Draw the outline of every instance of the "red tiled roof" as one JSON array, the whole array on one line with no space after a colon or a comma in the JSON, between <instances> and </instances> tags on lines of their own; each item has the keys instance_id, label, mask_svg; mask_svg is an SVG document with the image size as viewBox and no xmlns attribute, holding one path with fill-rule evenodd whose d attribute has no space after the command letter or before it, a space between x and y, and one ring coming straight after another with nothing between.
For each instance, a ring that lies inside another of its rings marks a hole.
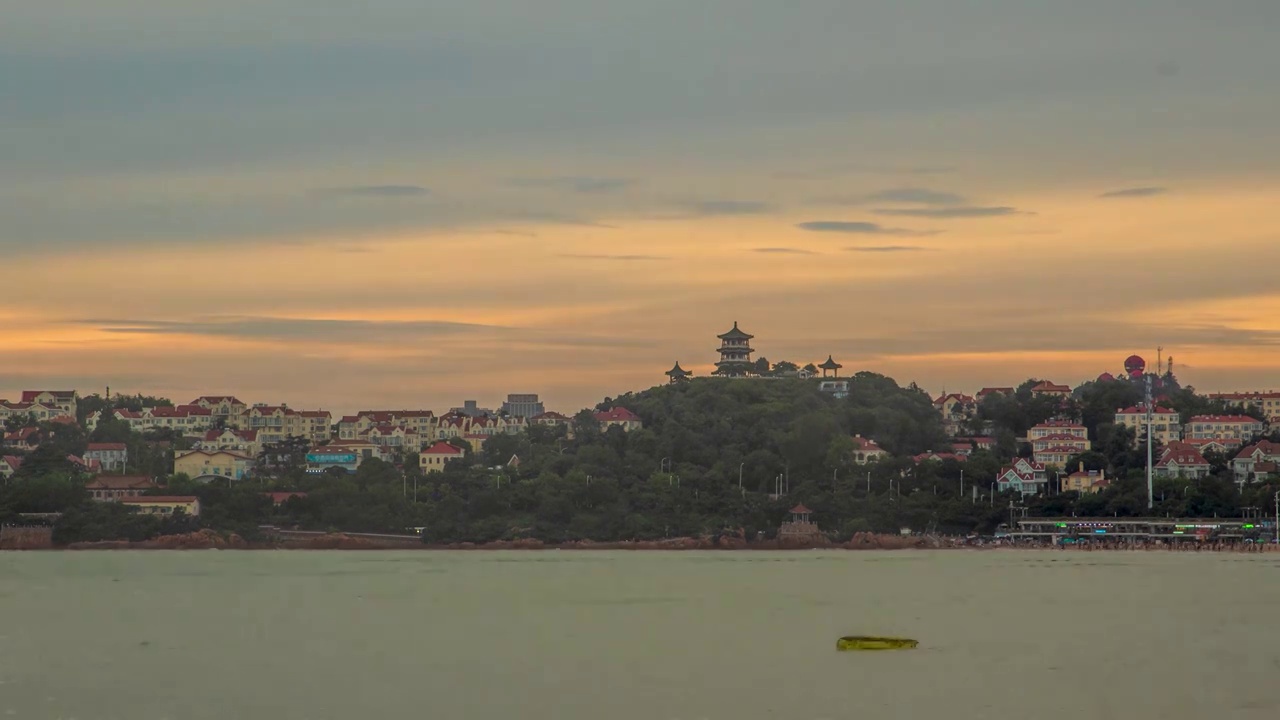
<instances>
[{"instance_id":1,"label":"red tiled roof","mask_svg":"<svg viewBox=\"0 0 1280 720\"><path fill-rule=\"evenodd\" d=\"M118 501L124 504L142 504L165 503L187 503L198 502L198 497L194 496L161 496L146 496L122 498Z\"/></svg>"},{"instance_id":2,"label":"red tiled roof","mask_svg":"<svg viewBox=\"0 0 1280 720\"><path fill-rule=\"evenodd\" d=\"M59 391L37 390L31 391L22 391L22 402L34 402L39 395L47 393L52 395L59 400L68 401L75 397L75 391Z\"/></svg>"},{"instance_id":3,"label":"red tiled roof","mask_svg":"<svg viewBox=\"0 0 1280 720\"><path fill-rule=\"evenodd\" d=\"M0 460L7 464L12 470L16 471L23 464L24 458L19 456L3 456Z\"/></svg>"},{"instance_id":4,"label":"red tiled roof","mask_svg":"<svg viewBox=\"0 0 1280 720\"><path fill-rule=\"evenodd\" d=\"M790 513L795 514L810 514L813 512L802 504L799 504L790 510Z\"/></svg>"},{"instance_id":5,"label":"red tiled roof","mask_svg":"<svg viewBox=\"0 0 1280 720\"><path fill-rule=\"evenodd\" d=\"M114 490L133 489L152 489L157 487L156 483L150 478L145 476L99 475L91 479L86 484L86 488L91 490L98 489Z\"/></svg>"},{"instance_id":6,"label":"red tiled roof","mask_svg":"<svg viewBox=\"0 0 1280 720\"><path fill-rule=\"evenodd\" d=\"M548 411L535 415L531 419L535 421L540 420L568 420L568 417L558 412L552 411Z\"/></svg>"},{"instance_id":7,"label":"red tiled roof","mask_svg":"<svg viewBox=\"0 0 1280 720\"><path fill-rule=\"evenodd\" d=\"M89 443L87 446L87 451L122 451L127 449L127 445L124 443Z\"/></svg>"},{"instance_id":8,"label":"red tiled roof","mask_svg":"<svg viewBox=\"0 0 1280 720\"><path fill-rule=\"evenodd\" d=\"M1251 424L1260 424L1261 421L1248 416L1234 415L1198 415L1191 418L1191 423L1217 423L1240 424L1246 423Z\"/></svg>"},{"instance_id":9,"label":"red tiled roof","mask_svg":"<svg viewBox=\"0 0 1280 720\"><path fill-rule=\"evenodd\" d=\"M1156 463L1156 467L1165 467L1171 464L1183 466L1209 466L1208 462L1194 446L1179 442L1172 442L1164 448L1160 460Z\"/></svg>"},{"instance_id":10,"label":"red tiled roof","mask_svg":"<svg viewBox=\"0 0 1280 720\"><path fill-rule=\"evenodd\" d=\"M594 413L593 417L600 422L617 422L638 421L640 418L625 407L617 406L603 412Z\"/></svg>"},{"instance_id":11,"label":"red tiled roof","mask_svg":"<svg viewBox=\"0 0 1280 720\"><path fill-rule=\"evenodd\" d=\"M1048 420L1033 427L1032 430L1042 428L1062 428L1085 429L1085 426L1076 422L1067 420Z\"/></svg>"},{"instance_id":12,"label":"red tiled roof","mask_svg":"<svg viewBox=\"0 0 1280 720\"><path fill-rule=\"evenodd\" d=\"M330 411L320 410L306 410L302 411L298 411L301 416L312 418L332 417L332 413Z\"/></svg>"},{"instance_id":13,"label":"red tiled roof","mask_svg":"<svg viewBox=\"0 0 1280 720\"><path fill-rule=\"evenodd\" d=\"M1035 442L1068 440L1079 442L1087 442L1086 438L1084 438L1074 435L1062 433L1063 434L1051 434L1034 438Z\"/></svg>"},{"instance_id":14,"label":"red tiled roof","mask_svg":"<svg viewBox=\"0 0 1280 720\"><path fill-rule=\"evenodd\" d=\"M30 439L31 436L38 433L40 429L33 427L25 427L15 431L4 434L4 439L24 442Z\"/></svg>"},{"instance_id":15,"label":"red tiled roof","mask_svg":"<svg viewBox=\"0 0 1280 720\"><path fill-rule=\"evenodd\" d=\"M884 452L882 448L873 440L869 438L865 438L860 435L854 435L851 439L856 449L865 452Z\"/></svg>"},{"instance_id":16,"label":"red tiled roof","mask_svg":"<svg viewBox=\"0 0 1280 720\"><path fill-rule=\"evenodd\" d=\"M225 401L230 403L244 405L244 403L233 396L200 396L188 404L195 405L202 401L203 401L213 404L219 404Z\"/></svg>"},{"instance_id":17,"label":"red tiled roof","mask_svg":"<svg viewBox=\"0 0 1280 720\"><path fill-rule=\"evenodd\" d=\"M463 455L464 451L444 441L438 441L428 448L422 451L422 454L441 455Z\"/></svg>"},{"instance_id":18,"label":"red tiled roof","mask_svg":"<svg viewBox=\"0 0 1280 720\"><path fill-rule=\"evenodd\" d=\"M1115 414L1124 414L1128 415L1139 414L1145 415L1146 409L1136 406L1131 406L1126 408L1117 410ZM1157 406L1152 411L1153 415L1176 414L1174 410L1165 407Z\"/></svg>"}]
</instances>

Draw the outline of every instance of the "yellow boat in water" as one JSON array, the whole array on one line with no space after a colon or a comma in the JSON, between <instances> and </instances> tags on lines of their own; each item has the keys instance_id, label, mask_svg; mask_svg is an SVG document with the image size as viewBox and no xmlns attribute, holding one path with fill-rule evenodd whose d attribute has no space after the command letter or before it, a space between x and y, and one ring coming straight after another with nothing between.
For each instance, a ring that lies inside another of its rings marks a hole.
<instances>
[{"instance_id":1,"label":"yellow boat in water","mask_svg":"<svg viewBox=\"0 0 1280 720\"><path fill-rule=\"evenodd\" d=\"M836 648L840 651L866 651L911 649L918 647L918 641L906 638L866 636L846 636L838 639Z\"/></svg>"}]
</instances>

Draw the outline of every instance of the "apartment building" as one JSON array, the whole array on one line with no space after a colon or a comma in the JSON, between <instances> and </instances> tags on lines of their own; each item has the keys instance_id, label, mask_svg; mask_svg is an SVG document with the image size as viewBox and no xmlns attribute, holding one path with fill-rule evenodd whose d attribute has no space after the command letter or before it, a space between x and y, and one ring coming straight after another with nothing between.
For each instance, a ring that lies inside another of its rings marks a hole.
<instances>
[{"instance_id":1,"label":"apartment building","mask_svg":"<svg viewBox=\"0 0 1280 720\"><path fill-rule=\"evenodd\" d=\"M1182 430L1179 413L1169 408L1154 406L1152 410L1152 440L1164 445L1181 440ZM1146 435L1147 415L1145 406L1133 406L1117 410L1113 420L1116 425L1130 428L1134 431L1135 441L1144 439Z\"/></svg>"}]
</instances>

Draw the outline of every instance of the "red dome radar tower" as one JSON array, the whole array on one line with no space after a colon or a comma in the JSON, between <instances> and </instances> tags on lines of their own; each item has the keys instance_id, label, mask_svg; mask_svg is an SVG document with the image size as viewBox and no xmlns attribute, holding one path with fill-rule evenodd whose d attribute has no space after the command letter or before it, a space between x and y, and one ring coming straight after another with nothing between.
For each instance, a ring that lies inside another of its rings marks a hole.
<instances>
[{"instance_id":1,"label":"red dome radar tower","mask_svg":"<svg viewBox=\"0 0 1280 720\"><path fill-rule=\"evenodd\" d=\"M1139 378L1143 376L1146 366L1145 360L1141 357L1137 355L1132 355L1126 359L1124 364L1125 370L1130 378Z\"/></svg>"}]
</instances>

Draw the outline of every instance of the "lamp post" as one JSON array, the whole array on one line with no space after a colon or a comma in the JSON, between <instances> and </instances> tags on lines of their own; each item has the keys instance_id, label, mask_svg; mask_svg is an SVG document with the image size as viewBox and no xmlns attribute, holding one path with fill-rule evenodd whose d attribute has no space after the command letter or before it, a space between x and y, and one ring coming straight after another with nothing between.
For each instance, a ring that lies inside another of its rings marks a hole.
<instances>
[{"instance_id":1,"label":"lamp post","mask_svg":"<svg viewBox=\"0 0 1280 720\"><path fill-rule=\"evenodd\" d=\"M1280 544L1280 491L1277 491L1275 495L1275 510L1276 514L1275 527L1275 540L1277 544Z\"/></svg>"}]
</instances>

